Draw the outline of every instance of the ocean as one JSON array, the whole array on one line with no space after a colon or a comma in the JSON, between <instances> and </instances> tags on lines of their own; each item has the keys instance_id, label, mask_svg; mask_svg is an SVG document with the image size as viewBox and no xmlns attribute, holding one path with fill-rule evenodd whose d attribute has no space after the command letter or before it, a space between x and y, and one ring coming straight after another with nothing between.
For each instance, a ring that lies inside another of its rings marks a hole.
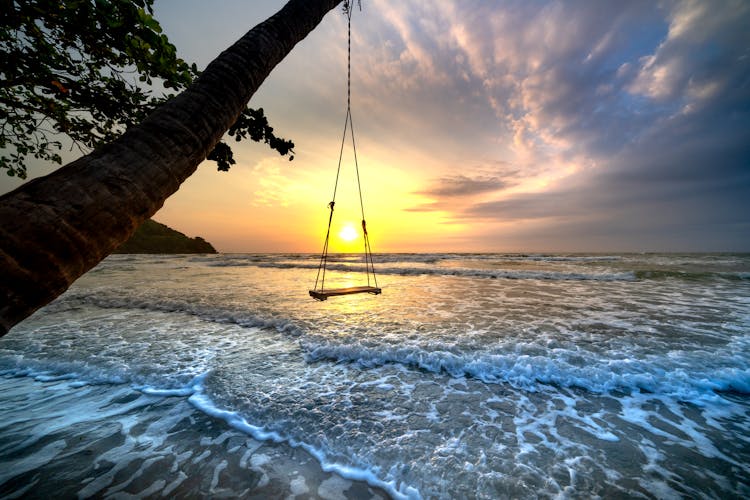
<instances>
[{"instance_id":1,"label":"ocean","mask_svg":"<svg viewBox=\"0 0 750 500\"><path fill-rule=\"evenodd\" d=\"M319 256L291 254L223 254L215 255L111 255L53 302L0 338L0 498L42 497L119 498L193 497L304 498L750 498L750 254L381 254L373 256L382 295L359 294L316 301L307 295L315 280ZM333 255L325 285L337 287L363 285L359 255Z\"/></svg>"}]
</instances>

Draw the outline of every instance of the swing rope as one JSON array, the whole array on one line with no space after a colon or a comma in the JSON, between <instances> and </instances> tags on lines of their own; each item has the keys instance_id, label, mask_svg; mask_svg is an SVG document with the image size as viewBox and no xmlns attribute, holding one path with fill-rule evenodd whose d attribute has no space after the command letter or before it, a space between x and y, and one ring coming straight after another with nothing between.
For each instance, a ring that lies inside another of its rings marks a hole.
<instances>
[{"instance_id":1,"label":"swing rope","mask_svg":"<svg viewBox=\"0 0 750 500\"><path fill-rule=\"evenodd\" d=\"M351 0L346 0L344 4L344 12L347 17L347 108L337 169L332 198L328 205L330 211L326 235L313 290L318 290L318 285L320 281L320 290L324 289L325 278L328 261L328 254L330 234L341 167L344 147L346 142L347 130L350 132L361 212L364 243L364 260L368 288L371 284L370 277L371 273L375 288L377 286L377 282L366 223L359 172L351 109L351 24L352 10Z\"/></svg>"}]
</instances>

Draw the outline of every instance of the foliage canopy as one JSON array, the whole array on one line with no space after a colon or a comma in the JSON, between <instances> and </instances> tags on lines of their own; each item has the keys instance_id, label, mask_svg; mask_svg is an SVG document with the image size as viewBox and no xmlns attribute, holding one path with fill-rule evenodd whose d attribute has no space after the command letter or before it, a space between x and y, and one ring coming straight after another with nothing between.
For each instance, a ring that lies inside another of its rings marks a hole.
<instances>
[{"instance_id":1,"label":"foliage canopy","mask_svg":"<svg viewBox=\"0 0 750 500\"><path fill-rule=\"evenodd\" d=\"M152 0L0 0L0 167L10 176L26 177L26 160L31 157L61 164L62 136L67 136L80 150L85 151L112 140L129 127L140 122L156 107L190 84L199 74L197 67L177 57L176 50L153 15ZM262 110L247 108L228 132L238 141L246 138L265 143L283 155L293 153L293 142L275 136ZM235 163L230 145L220 142L207 158L216 161L219 170L227 170Z\"/></svg>"}]
</instances>

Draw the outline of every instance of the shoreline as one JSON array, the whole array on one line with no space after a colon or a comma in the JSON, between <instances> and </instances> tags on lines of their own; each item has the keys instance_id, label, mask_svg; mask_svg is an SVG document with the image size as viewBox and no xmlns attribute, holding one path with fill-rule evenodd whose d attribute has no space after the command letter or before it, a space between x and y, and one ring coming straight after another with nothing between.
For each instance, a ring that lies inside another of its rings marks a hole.
<instances>
[{"instance_id":1,"label":"shoreline","mask_svg":"<svg viewBox=\"0 0 750 500\"><path fill-rule=\"evenodd\" d=\"M334 499L360 498L389 499L388 493L365 482L347 479L334 472L326 472L316 458L302 447L260 440L197 408L185 397L149 394L129 386L83 385L70 379L39 380L31 376L5 375L0 378L0 445L0 498L43 498L66 496L87 498L119 494L143 496L164 495L175 497L213 496L217 497L292 498L296 497Z\"/></svg>"}]
</instances>

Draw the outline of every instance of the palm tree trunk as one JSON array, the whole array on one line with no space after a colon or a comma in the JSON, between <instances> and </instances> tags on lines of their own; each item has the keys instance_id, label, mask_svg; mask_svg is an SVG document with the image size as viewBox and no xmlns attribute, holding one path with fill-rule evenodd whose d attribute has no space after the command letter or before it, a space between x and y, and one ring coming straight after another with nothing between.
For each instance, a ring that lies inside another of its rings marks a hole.
<instances>
[{"instance_id":1,"label":"palm tree trunk","mask_svg":"<svg viewBox=\"0 0 750 500\"><path fill-rule=\"evenodd\" d=\"M212 62L193 85L157 110L138 126L130 129L118 139L44 177L32 180L0 198L0 337L14 325L61 294L79 277L93 267L127 239L143 221L152 216L195 170L246 106L251 97L272 70L341 0L291 0L281 11L254 28Z\"/></svg>"}]
</instances>

